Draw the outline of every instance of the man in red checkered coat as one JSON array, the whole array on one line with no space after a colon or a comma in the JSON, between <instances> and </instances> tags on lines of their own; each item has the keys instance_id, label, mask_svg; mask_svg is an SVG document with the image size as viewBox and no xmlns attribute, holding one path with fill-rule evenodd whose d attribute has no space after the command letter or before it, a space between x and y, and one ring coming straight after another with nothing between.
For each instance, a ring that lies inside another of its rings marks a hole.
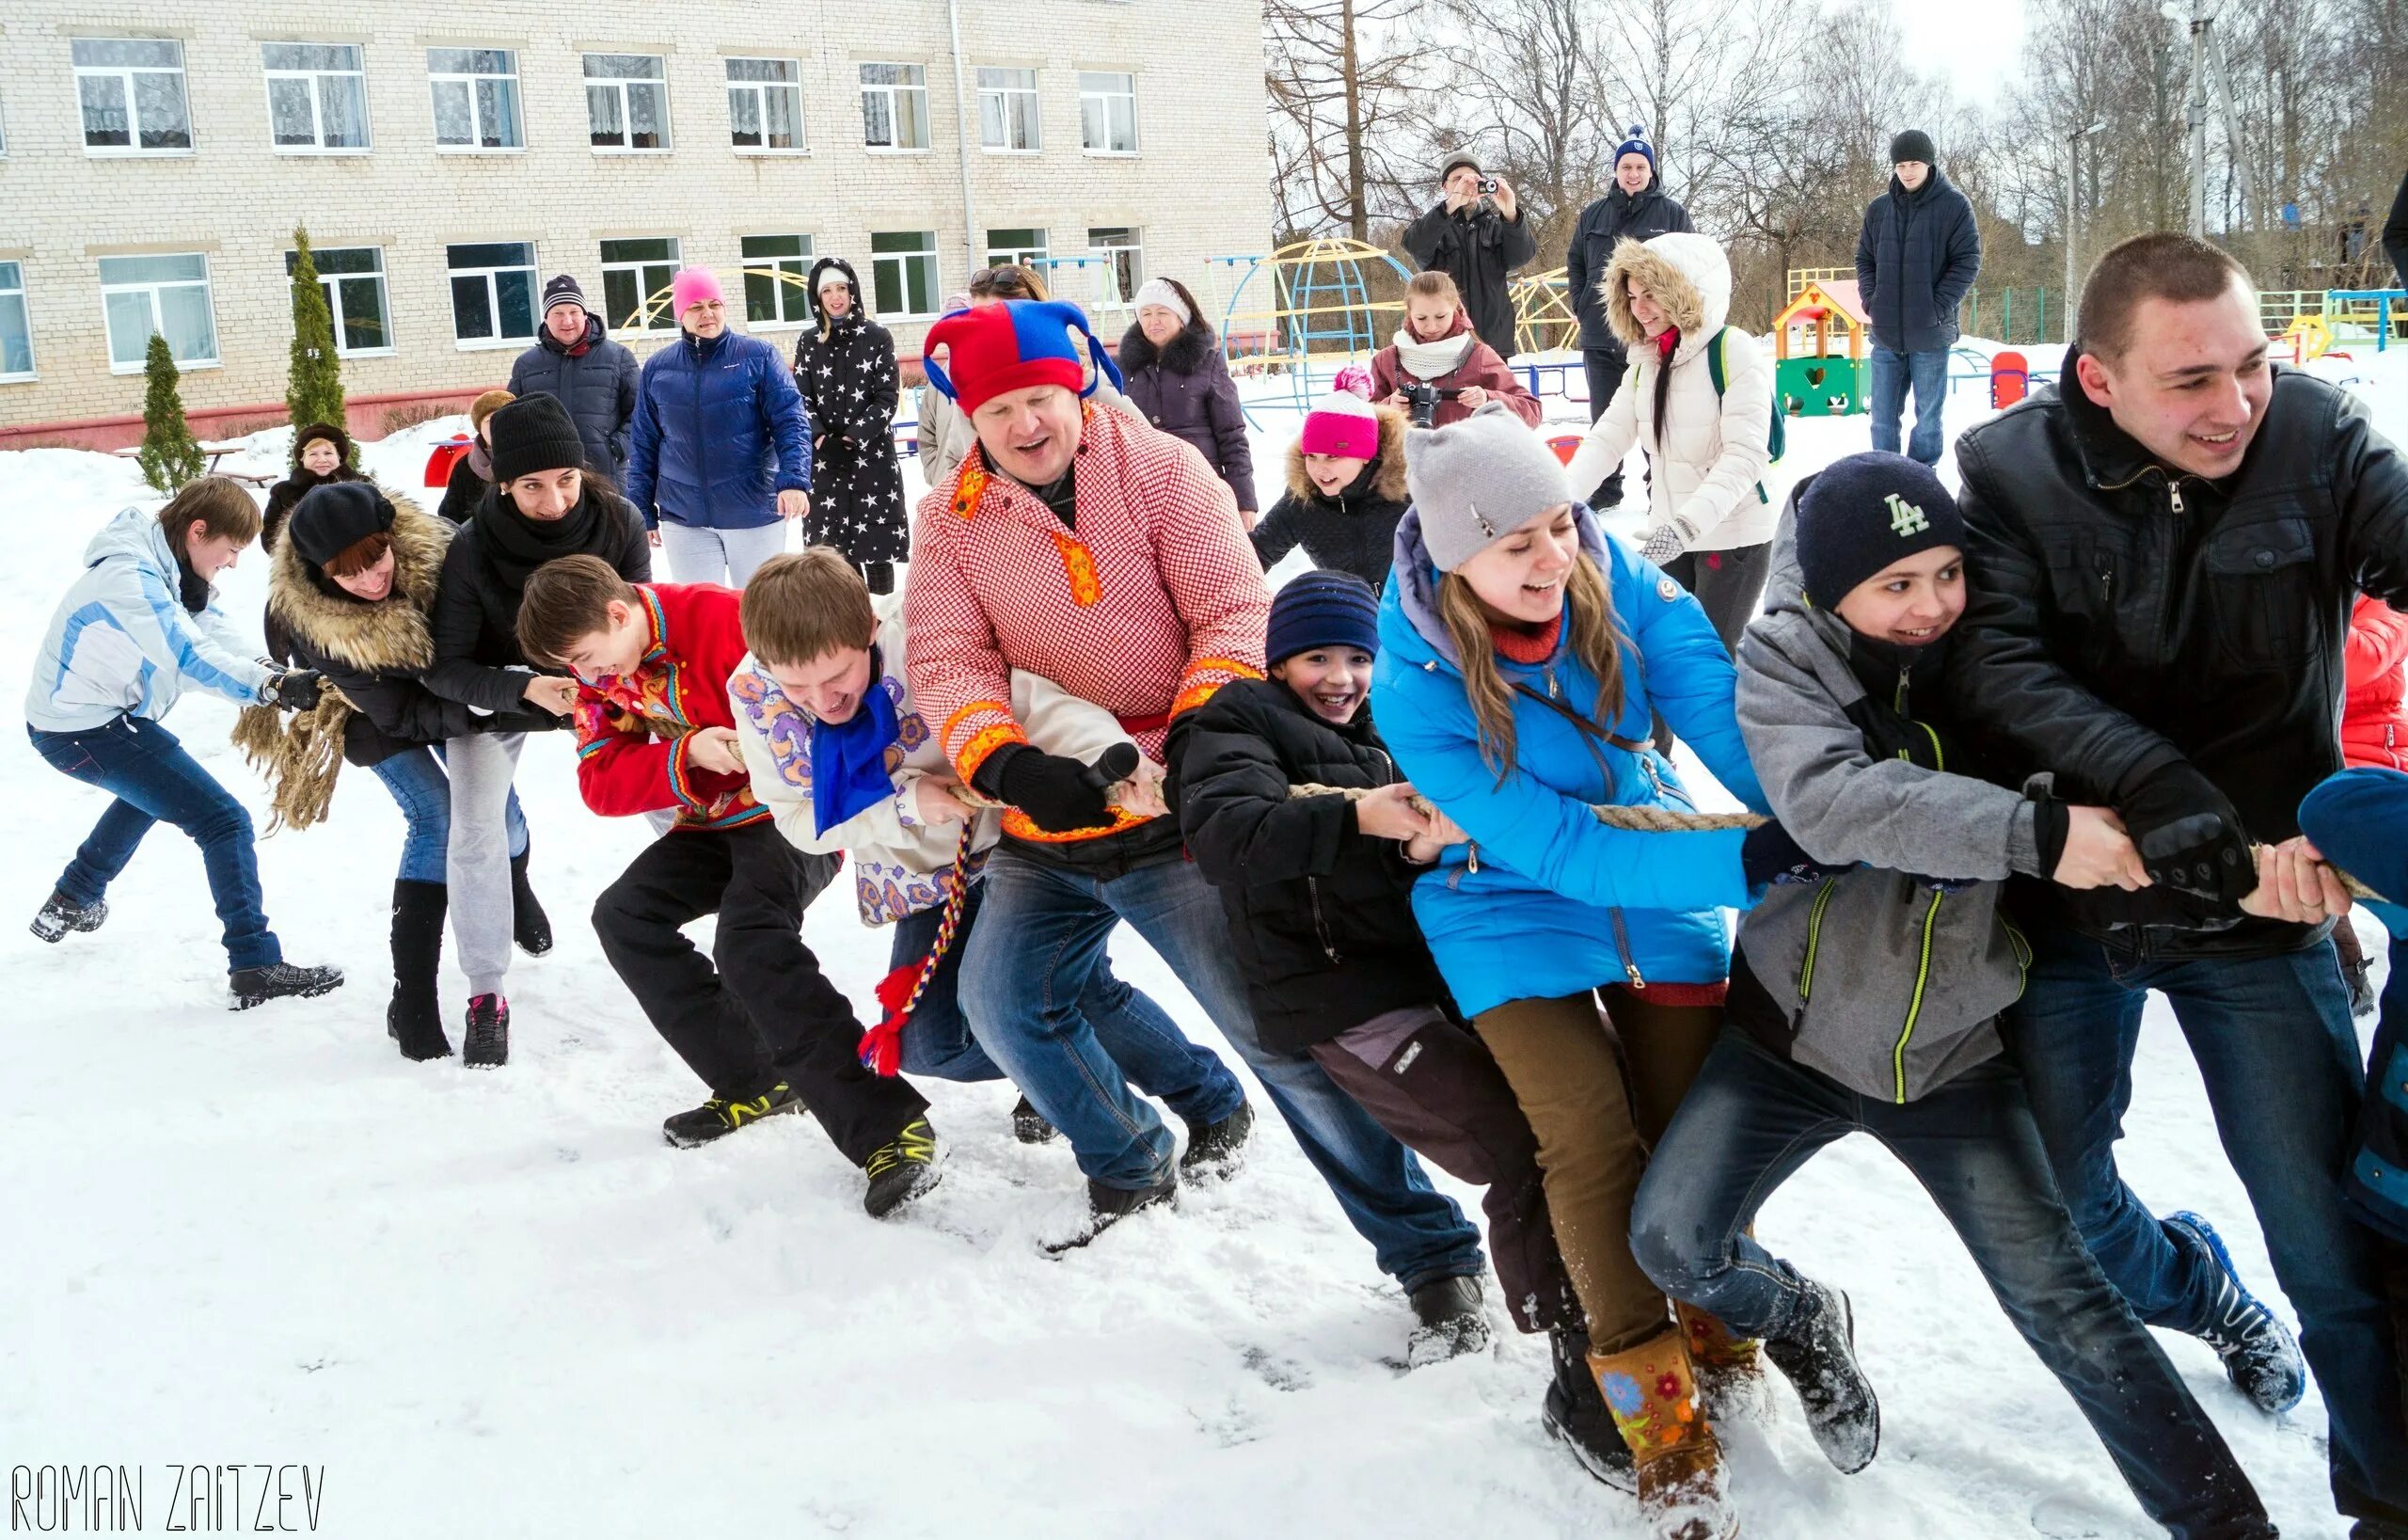
<instances>
[{"instance_id":1,"label":"man in red checkered coat","mask_svg":"<svg viewBox=\"0 0 2408 1540\"><path fill-rule=\"evenodd\" d=\"M1083 401L1090 355L1100 374L1117 374L1073 305L1019 301L953 312L931 328L926 345L949 351L928 377L970 417L979 446L923 502L915 518L907 600L911 691L962 780L1010 807L986 877L986 907L963 957L960 993L974 1036L1071 1144L1089 1184L1086 1201L1048 1225L1048 1250L1079 1246L1125 1215L1174 1199L1180 1177L1227 1176L1239 1162L1252 1112L1196 1127L1175 1168L1173 1137L1101 1048L1074 1004L1122 919L1152 945L1249 1065L1383 1267L1406 1289L1485 1270L1476 1233L1451 1200L1433 1191L1414 1159L1307 1057L1267 1053L1259 1041L1216 894L1184 860L1176 819L1114 809L1091 767L1034 748L1010 711L1009 671L1026 669L1114 713L1157 765L1183 715L1232 678L1261 676L1268 593L1228 491L1191 446Z\"/></svg>"}]
</instances>

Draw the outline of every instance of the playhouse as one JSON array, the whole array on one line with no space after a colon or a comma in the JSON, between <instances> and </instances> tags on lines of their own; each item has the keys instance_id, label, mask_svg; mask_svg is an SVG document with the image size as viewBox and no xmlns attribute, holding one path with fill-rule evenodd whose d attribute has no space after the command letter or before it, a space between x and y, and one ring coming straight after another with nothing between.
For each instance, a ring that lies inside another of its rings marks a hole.
<instances>
[{"instance_id":1,"label":"playhouse","mask_svg":"<svg viewBox=\"0 0 2408 1540\"><path fill-rule=\"evenodd\" d=\"M1854 278L1807 277L1773 322L1777 390L1787 415L1807 417L1853 415L1866 412L1864 350L1868 325Z\"/></svg>"}]
</instances>

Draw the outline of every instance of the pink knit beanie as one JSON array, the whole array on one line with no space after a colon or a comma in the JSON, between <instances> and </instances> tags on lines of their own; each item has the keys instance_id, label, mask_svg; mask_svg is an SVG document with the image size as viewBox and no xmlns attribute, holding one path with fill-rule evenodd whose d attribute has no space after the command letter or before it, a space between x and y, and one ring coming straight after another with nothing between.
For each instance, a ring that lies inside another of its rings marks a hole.
<instances>
[{"instance_id":1,"label":"pink knit beanie","mask_svg":"<svg viewBox=\"0 0 2408 1540\"><path fill-rule=\"evenodd\" d=\"M1351 365L1340 371L1330 392L1307 416L1300 437L1303 452L1369 460L1376 457L1379 452L1380 427L1377 414L1370 401L1370 375L1361 365Z\"/></svg>"},{"instance_id":2,"label":"pink knit beanie","mask_svg":"<svg viewBox=\"0 0 2408 1540\"><path fill-rule=\"evenodd\" d=\"M698 267L684 267L673 277L671 288L673 315L681 317L688 309L697 303L710 301L723 301L723 294L720 282L709 269Z\"/></svg>"}]
</instances>

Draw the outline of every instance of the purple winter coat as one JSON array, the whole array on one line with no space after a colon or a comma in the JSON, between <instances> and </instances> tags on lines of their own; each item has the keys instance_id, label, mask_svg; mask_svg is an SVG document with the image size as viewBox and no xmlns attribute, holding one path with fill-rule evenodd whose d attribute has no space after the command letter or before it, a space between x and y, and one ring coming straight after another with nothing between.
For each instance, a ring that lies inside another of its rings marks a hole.
<instances>
[{"instance_id":1,"label":"purple winter coat","mask_svg":"<svg viewBox=\"0 0 2408 1540\"><path fill-rule=\"evenodd\" d=\"M1193 445L1231 491L1241 511L1258 511L1246 421L1212 328L1200 319L1190 323L1164 349L1158 350L1133 324L1119 343L1117 357L1125 381L1125 395L1149 423Z\"/></svg>"}]
</instances>

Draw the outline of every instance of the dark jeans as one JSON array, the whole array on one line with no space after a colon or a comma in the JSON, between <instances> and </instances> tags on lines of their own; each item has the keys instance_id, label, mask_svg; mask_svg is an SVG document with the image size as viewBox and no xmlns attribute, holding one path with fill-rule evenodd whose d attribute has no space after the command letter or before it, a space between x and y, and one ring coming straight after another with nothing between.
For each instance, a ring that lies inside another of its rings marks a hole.
<instances>
[{"instance_id":1,"label":"dark jeans","mask_svg":"<svg viewBox=\"0 0 2408 1540\"><path fill-rule=\"evenodd\" d=\"M1696 596L1727 650L1735 658L1736 642L1758 611L1768 573L1769 543L1733 549L1686 552L1664 564L1663 570Z\"/></svg>"},{"instance_id":2,"label":"dark jeans","mask_svg":"<svg viewBox=\"0 0 2408 1540\"><path fill-rule=\"evenodd\" d=\"M1617 349L1584 349L1582 355L1592 423L1602 417L1629 370L1627 353ZM1586 497L1591 508L1606 508L1620 502L1624 495L1623 468L1619 465ZM1574 488L1576 496L1582 495L1581 489Z\"/></svg>"},{"instance_id":3,"label":"dark jeans","mask_svg":"<svg viewBox=\"0 0 2408 1540\"><path fill-rule=\"evenodd\" d=\"M2273 1534L2249 1481L2162 1350L2087 1251L2059 1194L2014 1067L1991 1059L1905 1106L1861 1096L1817 1072L1777 1058L1735 1025L1726 1029L1656 1148L1633 1206L1632 1243L1639 1262L1663 1290L1722 1319L1737 1336L1790 1336L1805 1296L1800 1276L1747 1231L1763 1201L1823 1147L1851 1133L1869 1133L1907 1167L1946 1215L2011 1321L2083 1410L2147 1513L2179 1539Z\"/></svg>"},{"instance_id":4,"label":"dark jeans","mask_svg":"<svg viewBox=\"0 0 2408 1540\"><path fill-rule=\"evenodd\" d=\"M1946 398L1950 352L1947 348L1899 354L1874 343L1870 349L1869 378L1872 449L1893 453L1900 451L1900 430L1906 396L1910 384L1916 405L1916 421L1906 449L1909 456L1926 465L1936 465L1943 450L1942 416Z\"/></svg>"},{"instance_id":5,"label":"dark jeans","mask_svg":"<svg viewBox=\"0 0 2408 1540\"><path fill-rule=\"evenodd\" d=\"M2207 1322L2220 1281L2213 1257L2167 1231L2119 1177L2113 1153L2133 1091L2131 1069L2148 992L2166 995L2201 1073L2226 1154L2249 1193L2279 1283L2300 1320L2300 1344L2327 1402L2333 1488L2341 1514L2408 1523L2408 1441L2397 1373L2397 1347L2374 1233L2350 1220L2340 1191L2366 1078L2344 985L2330 944L2274 958L2157 960L2105 946L2056 923L2033 929L2036 956L2025 994L2007 1016L2008 1041L2022 1069L2038 1130L2075 1222L2102 1268L2147 1324L2194 1335Z\"/></svg>"},{"instance_id":6,"label":"dark jeans","mask_svg":"<svg viewBox=\"0 0 2408 1540\"><path fill-rule=\"evenodd\" d=\"M722 831L676 830L655 840L596 900L593 920L606 956L660 1035L719 1098L755 1098L780 1079L791 1085L845 1155L858 1167L926 1109L927 1103L906 1080L876 1076L858 1060L862 1026L799 936L805 908L836 874L836 861L798 851L768 819ZM715 913L719 916L711 954L706 959L680 930L694 919Z\"/></svg>"},{"instance_id":7,"label":"dark jeans","mask_svg":"<svg viewBox=\"0 0 2408 1540\"><path fill-rule=\"evenodd\" d=\"M180 829L199 845L231 972L280 962L281 950L263 912L251 820L246 809L182 749L177 738L157 722L122 715L99 727L67 734L28 729L34 748L52 767L74 779L113 793L116 800L107 807L58 881L56 890L82 905L100 900L155 822L166 821Z\"/></svg>"}]
</instances>

